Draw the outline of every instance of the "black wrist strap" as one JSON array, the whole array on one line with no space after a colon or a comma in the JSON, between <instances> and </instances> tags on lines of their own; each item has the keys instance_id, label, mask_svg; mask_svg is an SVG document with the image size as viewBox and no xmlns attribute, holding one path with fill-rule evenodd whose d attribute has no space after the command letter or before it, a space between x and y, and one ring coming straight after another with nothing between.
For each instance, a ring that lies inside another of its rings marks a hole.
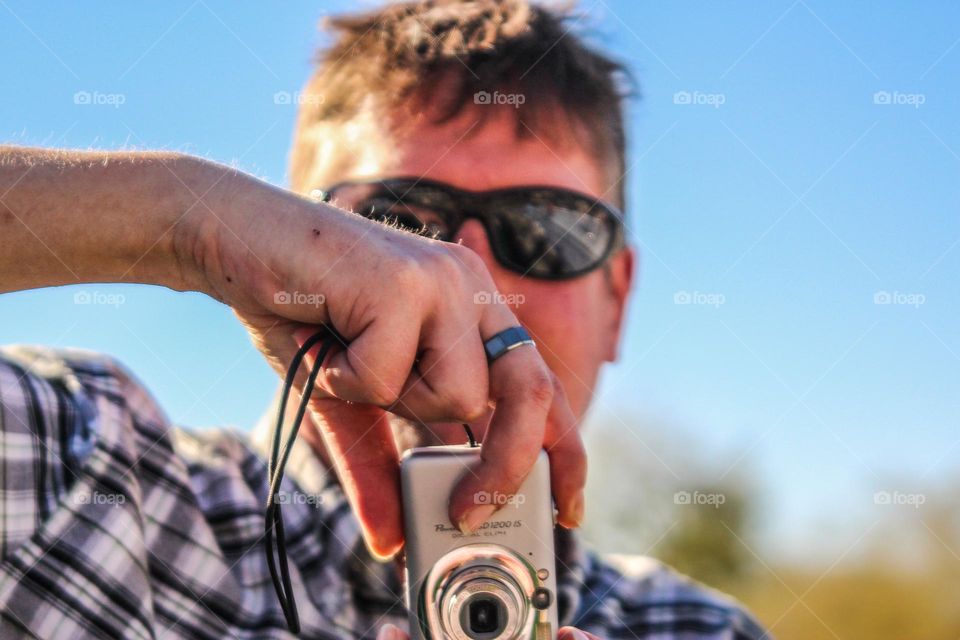
<instances>
[{"instance_id":1,"label":"black wrist strap","mask_svg":"<svg viewBox=\"0 0 960 640\"><path fill-rule=\"evenodd\" d=\"M307 340L296 353L287 372L282 389L268 465L269 492L267 497L265 519L265 542L268 567L283 612L291 633L298 634L300 630L300 623L290 577L282 515L277 495L291 450L309 403L318 375L329 352L337 344L346 347L346 341L334 330L326 326ZM321 343L318 355L311 369L295 416L286 440L282 442L282 432L286 405L303 358L317 343Z\"/></svg>"}]
</instances>

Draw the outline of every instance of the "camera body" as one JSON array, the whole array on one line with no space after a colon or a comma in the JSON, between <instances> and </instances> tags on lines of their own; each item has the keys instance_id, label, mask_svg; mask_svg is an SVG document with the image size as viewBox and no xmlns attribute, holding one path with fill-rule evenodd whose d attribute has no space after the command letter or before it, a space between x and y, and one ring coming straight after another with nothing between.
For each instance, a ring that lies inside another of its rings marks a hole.
<instances>
[{"instance_id":1,"label":"camera body","mask_svg":"<svg viewBox=\"0 0 960 640\"><path fill-rule=\"evenodd\" d=\"M474 533L465 535L448 520L448 500L453 487L479 458L480 448L463 445L415 448L404 455L401 466L406 545L406 582L411 640L510 640L515 639L554 640L557 630L554 534L554 521L547 454L541 452L531 473L514 496L479 492L473 497L478 504L495 504L501 508Z\"/></svg>"}]
</instances>

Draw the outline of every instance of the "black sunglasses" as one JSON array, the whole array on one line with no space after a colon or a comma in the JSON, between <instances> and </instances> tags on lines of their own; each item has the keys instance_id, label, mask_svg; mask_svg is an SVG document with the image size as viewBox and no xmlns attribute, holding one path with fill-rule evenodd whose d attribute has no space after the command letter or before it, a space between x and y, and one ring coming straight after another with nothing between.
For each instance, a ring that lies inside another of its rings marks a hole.
<instances>
[{"instance_id":1,"label":"black sunglasses","mask_svg":"<svg viewBox=\"0 0 960 640\"><path fill-rule=\"evenodd\" d=\"M475 219L481 222L487 234L493 255L502 266L521 275L550 280L559 280L577 277L598 268L618 249L624 245L623 215L617 208L603 201L575 191L547 186L525 186L478 192L459 189L444 183L410 177L339 183L321 192L324 202L338 197L350 202L353 209L368 218L389 223L445 241L452 241L466 219Z\"/></svg>"}]
</instances>

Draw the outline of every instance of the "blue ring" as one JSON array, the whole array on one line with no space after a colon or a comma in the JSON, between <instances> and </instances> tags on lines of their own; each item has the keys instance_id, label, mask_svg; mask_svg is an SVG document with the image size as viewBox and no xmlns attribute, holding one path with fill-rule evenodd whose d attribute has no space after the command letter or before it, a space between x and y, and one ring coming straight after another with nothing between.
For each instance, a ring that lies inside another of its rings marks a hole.
<instances>
[{"instance_id":1,"label":"blue ring","mask_svg":"<svg viewBox=\"0 0 960 640\"><path fill-rule=\"evenodd\" d=\"M523 327L515 326L499 332L489 339L484 342L484 347L489 364L508 352L521 346L528 345L535 346L535 342L529 334Z\"/></svg>"}]
</instances>

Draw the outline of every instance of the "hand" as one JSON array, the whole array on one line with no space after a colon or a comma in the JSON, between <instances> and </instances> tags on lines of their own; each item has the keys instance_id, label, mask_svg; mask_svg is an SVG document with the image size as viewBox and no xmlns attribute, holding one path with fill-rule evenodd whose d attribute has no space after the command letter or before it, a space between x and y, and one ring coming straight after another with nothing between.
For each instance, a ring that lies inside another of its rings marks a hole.
<instances>
[{"instance_id":1,"label":"hand","mask_svg":"<svg viewBox=\"0 0 960 640\"><path fill-rule=\"evenodd\" d=\"M600 638L592 634L570 627L563 627L558 631L557 640L600 640ZM404 632L395 626L388 623L381 627L376 636L376 640L409 640L409 636Z\"/></svg>"},{"instance_id":2,"label":"hand","mask_svg":"<svg viewBox=\"0 0 960 640\"><path fill-rule=\"evenodd\" d=\"M478 297L488 300L495 287L480 257L462 246L425 239L297 196L239 174L221 184L212 196L214 215L187 219L176 244L182 262L201 266L202 288L232 307L274 369L283 376L296 349L325 322L350 341L346 349L333 352L320 376L311 406L314 419L359 521L371 552L384 558L397 552L403 544L397 450L385 410L422 422L469 422L486 413L490 402L496 404L479 463L462 480L450 499L450 518L463 530L474 530L493 513L494 506L474 504L477 492L514 494L543 446L550 452L553 487L561 524L575 527L582 517L585 456L574 421L561 388L535 349L520 348L487 365L482 340L519 322L504 304L476 304Z\"/></svg>"},{"instance_id":3,"label":"hand","mask_svg":"<svg viewBox=\"0 0 960 640\"><path fill-rule=\"evenodd\" d=\"M475 492L514 494L544 446L550 452L552 481L561 524L575 526L582 516L585 455L564 395L534 348L516 349L488 367L481 341L518 322L503 304L474 304L479 295L488 300L496 290L480 258L465 248L418 237L306 199L214 163L173 153L77 152L0 146L0 222L8 222L0 239L0 292L87 282L141 282L206 293L231 306L275 370L284 374L298 345L322 323L334 328L351 343L331 356L319 381L312 412L372 552L385 557L402 546L398 451L387 424L385 409L422 422L471 421L496 403L480 461L456 488L450 502L450 518L462 528L473 529L491 514L489 505L472 504Z\"/></svg>"}]
</instances>

